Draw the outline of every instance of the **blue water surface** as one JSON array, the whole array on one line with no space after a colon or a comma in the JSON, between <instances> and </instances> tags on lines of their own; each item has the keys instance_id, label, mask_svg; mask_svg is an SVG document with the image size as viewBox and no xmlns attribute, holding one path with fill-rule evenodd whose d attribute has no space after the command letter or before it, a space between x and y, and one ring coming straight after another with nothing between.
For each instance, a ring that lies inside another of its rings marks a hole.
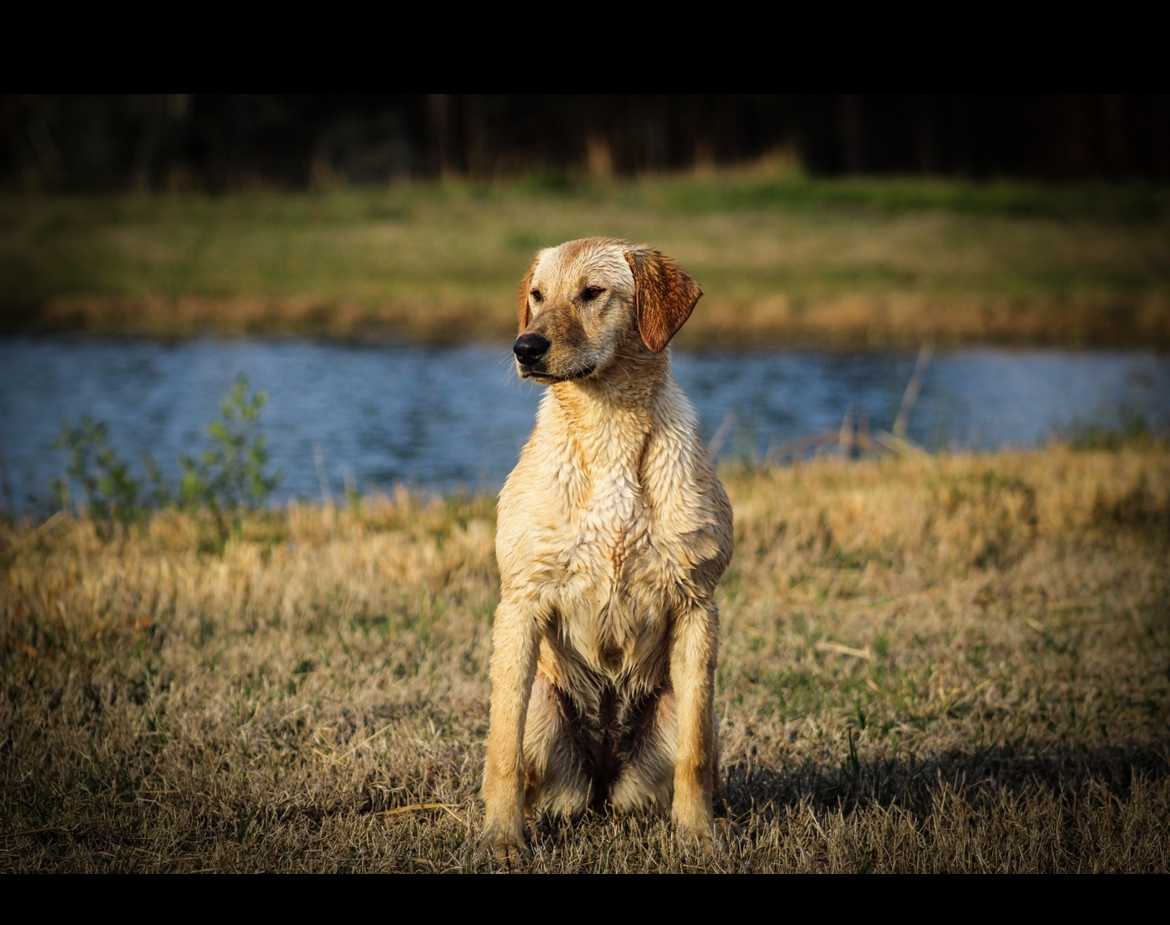
<instances>
[{"instance_id":1,"label":"blue water surface","mask_svg":"<svg viewBox=\"0 0 1170 925\"><path fill-rule=\"evenodd\" d=\"M176 479L179 453L197 454L206 444L205 430L240 373L269 397L261 417L274 468L282 474L273 501L324 496L314 448L324 465L325 490L339 495L348 480L362 490L392 490L397 483L425 491L498 490L530 432L542 387L516 379L509 344L444 347L354 345L293 339L155 341L64 338L0 340L0 471L7 507L47 503L50 482L66 468L65 455L51 448L64 425L88 416L108 423L111 445L141 473L141 456L148 452ZM932 357L909 420L908 437L929 449L957 451L1035 446L1086 426L1120 430L1139 418L1154 432L1170 431L1170 358L1149 352L978 349L942 351ZM675 375L696 406L704 440L720 431L719 457L759 457L802 437L839 428L846 412L876 428L891 428L916 361L915 353L760 352L675 353Z\"/></svg>"}]
</instances>

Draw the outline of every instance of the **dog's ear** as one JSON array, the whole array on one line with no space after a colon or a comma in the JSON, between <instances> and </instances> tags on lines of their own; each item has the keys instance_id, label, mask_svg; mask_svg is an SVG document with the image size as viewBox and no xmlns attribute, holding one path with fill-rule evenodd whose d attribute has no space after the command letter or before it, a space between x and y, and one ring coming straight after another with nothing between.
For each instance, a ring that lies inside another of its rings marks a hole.
<instances>
[{"instance_id":1,"label":"dog's ear","mask_svg":"<svg viewBox=\"0 0 1170 925\"><path fill-rule=\"evenodd\" d=\"M637 246L626 252L625 257L631 268L635 282L635 308L639 332L646 346L654 352L661 352L689 317L702 293L701 287L670 258L653 249Z\"/></svg>"},{"instance_id":2,"label":"dog's ear","mask_svg":"<svg viewBox=\"0 0 1170 925\"><path fill-rule=\"evenodd\" d=\"M517 306L519 325L519 332L523 333L529 323L529 306L528 299L536 267L539 260L539 255L534 260L527 273L520 283Z\"/></svg>"}]
</instances>

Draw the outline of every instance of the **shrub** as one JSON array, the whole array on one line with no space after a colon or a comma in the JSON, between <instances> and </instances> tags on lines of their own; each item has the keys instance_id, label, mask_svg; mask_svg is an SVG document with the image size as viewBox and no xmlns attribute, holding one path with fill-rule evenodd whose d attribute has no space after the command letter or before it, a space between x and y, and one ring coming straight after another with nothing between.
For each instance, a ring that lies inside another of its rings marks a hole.
<instances>
[{"instance_id":1,"label":"shrub","mask_svg":"<svg viewBox=\"0 0 1170 925\"><path fill-rule=\"evenodd\" d=\"M108 534L114 523L128 524L145 518L151 510L174 505L190 511L206 510L212 514L221 548L231 529L238 529L240 510L261 506L279 482L279 475L267 473L268 456L266 443L259 426L260 412L267 398L263 392L249 394L247 379L241 374L221 406L221 418L210 423L205 431L210 445L196 457L181 455L178 461L183 476L177 490L171 490L153 457L144 454L145 480L134 479L127 465L108 444L108 425L85 416L77 426L65 426L55 448L71 455L65 474L52 484L59 507L68 508L72 499Z\"/></svg>"}]
</instances>

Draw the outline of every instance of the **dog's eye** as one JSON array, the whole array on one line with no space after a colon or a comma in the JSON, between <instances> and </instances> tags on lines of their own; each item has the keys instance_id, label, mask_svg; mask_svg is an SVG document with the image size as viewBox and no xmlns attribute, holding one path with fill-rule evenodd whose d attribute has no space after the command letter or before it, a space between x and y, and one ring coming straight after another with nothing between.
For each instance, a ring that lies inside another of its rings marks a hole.
<instances>
[{"instance_id":1,"label":"dog's eye","mask_svg":"<svg viewBox=\"0 0 1170 925\"><path fill-rule=\"evenodd\" d=\"M584 301L592 301L605 292L605 289L597 287L589 287L584 290L582 294Z\"/></svg>"},{"instance_id":2,"label":"dog's eye","mask_svg":"<svg viewBox=\"0 0 1170 925\"><path fill-rule=\"evenodd\" d=\"M530 294L535 302L539 303L543 301L543 296L541 292L537 289L533 289Z\"/></svg>"}]
</instances>

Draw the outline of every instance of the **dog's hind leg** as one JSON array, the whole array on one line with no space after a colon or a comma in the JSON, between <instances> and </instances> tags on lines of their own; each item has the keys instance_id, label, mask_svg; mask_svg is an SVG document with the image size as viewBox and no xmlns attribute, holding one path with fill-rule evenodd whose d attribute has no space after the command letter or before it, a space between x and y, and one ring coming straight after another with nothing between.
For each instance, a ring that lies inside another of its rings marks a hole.
<instances>
[{"instance_id":1,"label":"dog's hind leg","mask_svg":"<svg viewBox=\"0 0 1170 925\"><path fill-rule=\"evenodd\" d=\"M575 717L570 715L571 706L545 677L537 676L534 682L528 709L524 738L524 752L526 764L525 787L525 806L528 811L537 811L567 819L577 818L587 809L590 798L590 779L585 769L585 758Z\"/></svg>"}]
</instances>

